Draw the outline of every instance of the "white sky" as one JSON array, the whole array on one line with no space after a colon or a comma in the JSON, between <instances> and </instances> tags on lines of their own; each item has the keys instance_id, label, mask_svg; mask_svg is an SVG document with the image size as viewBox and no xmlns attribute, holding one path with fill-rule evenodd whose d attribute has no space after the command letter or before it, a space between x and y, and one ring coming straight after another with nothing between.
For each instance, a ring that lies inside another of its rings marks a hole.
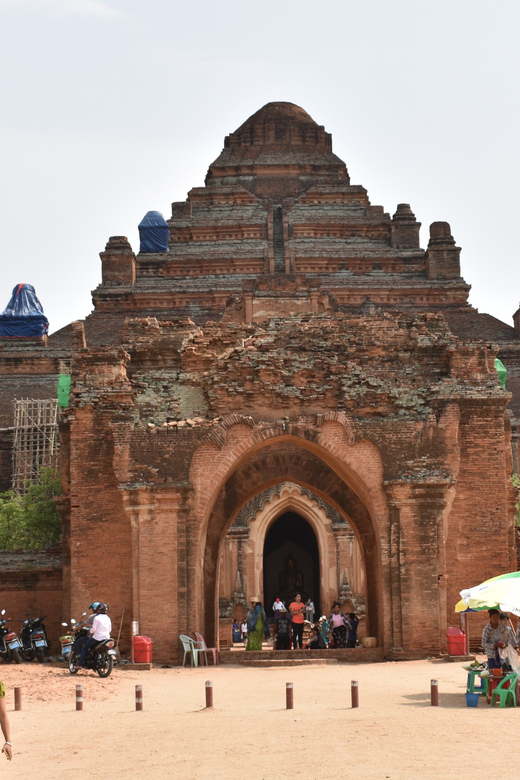
<instances>
[{"instance_id":1,"label":"white sky","mask_svg":"<svg viewBox=\"0 0 520 780\"><path fill-rule=\"evenodd\" d=\"M202 185L209 164L219 155L225 137L267 102L284 100L300 105L333 136L333 149L346 163L353 183L366 186L371 201L393 214L397 203L408 202L422 223L421 242L425 248L431 221L447 220L462 251L462 274L472 286L470 303L510 324L520 299L520 284L516 284L520 120L518 99L520 6L517 0L329 0L264 0L258 4L241 0L139 0L0 0L0 242L0 312L7 304L13 287L21 281L34 284L53 331L91 311L90 292L100 283L100 255L110 235L126 235L138 252L138 223L148 210L157 209L169 218L172 201L184 200L190 187Z\"/></svg>"}]
</instances>

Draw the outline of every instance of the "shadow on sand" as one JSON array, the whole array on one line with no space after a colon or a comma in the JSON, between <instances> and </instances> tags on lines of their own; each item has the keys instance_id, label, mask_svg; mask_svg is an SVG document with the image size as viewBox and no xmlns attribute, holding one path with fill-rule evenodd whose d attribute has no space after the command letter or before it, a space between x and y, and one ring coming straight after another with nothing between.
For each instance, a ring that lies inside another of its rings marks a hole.
<instances>
[{"instance_id":1,"label":"shadow on sand","mask_svg":"<svg viewBox=\"0 0 520 780\"><path fill-rule=\"evenodd\" d=\"M458 693L445 693L439 692L439 702L438 706L441 708L448 708L453 709L466 708L466 701L464 692ZM410 694L406 695L402 698L409 700L403 703L403 706L415 706L428 707L432 706L429 691L428 693ZM485 704L484 700L481 704Z\"/></svg>"}]
</instances>

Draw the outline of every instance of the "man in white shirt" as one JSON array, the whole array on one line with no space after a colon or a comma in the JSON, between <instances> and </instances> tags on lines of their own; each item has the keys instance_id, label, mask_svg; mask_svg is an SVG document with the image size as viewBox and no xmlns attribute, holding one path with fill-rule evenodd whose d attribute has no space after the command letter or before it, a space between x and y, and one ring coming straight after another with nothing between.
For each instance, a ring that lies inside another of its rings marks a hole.
<instances>
[{"instance_id":1,"label":"man in white shirt","mask_svg":"<svg viewBox=\"0 0 520 780\"><path fill-rule=\"evenodd\" d=\"M83 668L85 665L86 659L90 648L98 642L109 638L111 633L112 624L110 619L106 613L108 606L104 603L99 603L96 610L95 616L90 629L90 636L85 643L82 649L79 664Z\"/></svg>"},{"instance_id":2,"label":"man in white shirt","mask_svg":"<svg viewBox=\"0 0 520 780\"><path fill-rule=\"evenodd\" d=\"M275 621L276 623L280 619L282 611L287 611L285 605L277 595L272 607Z\"/></svg>"}]
</instances>

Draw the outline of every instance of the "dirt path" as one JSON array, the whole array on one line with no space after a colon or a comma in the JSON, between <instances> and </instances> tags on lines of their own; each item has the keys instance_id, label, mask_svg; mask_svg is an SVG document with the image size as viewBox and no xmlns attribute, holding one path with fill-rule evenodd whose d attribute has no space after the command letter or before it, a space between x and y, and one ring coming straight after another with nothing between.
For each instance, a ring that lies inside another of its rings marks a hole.
<instances>
[{"instance_id":1,"label":"dirt path","mask_svg":"<svg viewBox=\"0 0 520 780\"><path fill-rule=\"evenodd\" d=\"M0 762L1 777L19 777L30 772L41 780L71 778L82 772L91 780L147 777L192 779L249 778L256 780L363 778L441 780L448 778L490 779L490 755L503 744L510 751L516 743L520 722L520 709L491 709L481 702L475 710L466 707L464 694L466 677L461 664L418 662L363 665L314 666L277 669L246 669L236 666L194 669L155 669L148 673L118 669L105 681L85 671L72 678L65 669L49 665L0 666L0 679L5 681L15 757L12 763ZM430 679L439 679L440 707L430 707ZM205 710L205 680L213 681L215 709ZM135 712L134 693L136 683L144 686L144 712ZM353 679L359 680L359 710L350 707L350 685ZM285 710L285 685L289 681L294 683L294 710ZM84 685L84 712L75 712L75 684ZM22 685L23 711L14 713L13 685Z\"/></svg>"}]
</instances>

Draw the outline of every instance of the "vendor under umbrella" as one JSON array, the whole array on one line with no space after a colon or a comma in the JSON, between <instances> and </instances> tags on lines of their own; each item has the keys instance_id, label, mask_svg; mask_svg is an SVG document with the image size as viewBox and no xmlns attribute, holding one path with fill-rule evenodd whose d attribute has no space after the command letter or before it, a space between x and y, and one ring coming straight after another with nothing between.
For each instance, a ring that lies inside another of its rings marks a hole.
<instances>
[{"instance_id":1,"label":"vendor under umbrella","mask_svg":"<svg viewBox=\"0 0 520 780\"><path fill-rule=\"evenodd\" d=\"M482 644L488 660L488 669L502 668L502 661L500 657L500 649L506 647L511 642L505 622L500 620L500 613L498 609L493 608L488 610L489 618L489 623L484 627L482 637Z\"/></svg>"}]
</instances>

